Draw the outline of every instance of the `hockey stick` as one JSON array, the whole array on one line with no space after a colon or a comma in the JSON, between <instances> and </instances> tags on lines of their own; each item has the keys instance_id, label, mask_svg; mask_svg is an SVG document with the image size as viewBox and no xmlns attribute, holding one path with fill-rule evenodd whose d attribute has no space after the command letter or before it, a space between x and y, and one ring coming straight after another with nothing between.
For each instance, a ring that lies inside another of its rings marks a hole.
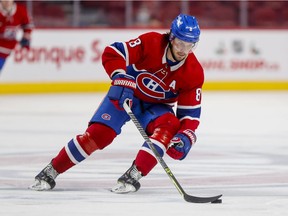
<instances>
[{"instance_id":1,"label":"hockey stick","mask_svg":"<svg viewBox=\"0 0 288 216\"><path fill-rule=\"evenodd\" d=\"M195 203L220 203L223 201L219 198L223 195L219 195L210 197L198 197L190 195L187 194L181 186L172 172L158 152L155 148L152 142L135 116L131 110L129 104L128 106L129 101L127 100L123 105L124 108L126 112L130 117L133 122L142 136L155 156L157 160L161 165L178 191L184 199L185 201Z\"/></svg>"}]
</instances>

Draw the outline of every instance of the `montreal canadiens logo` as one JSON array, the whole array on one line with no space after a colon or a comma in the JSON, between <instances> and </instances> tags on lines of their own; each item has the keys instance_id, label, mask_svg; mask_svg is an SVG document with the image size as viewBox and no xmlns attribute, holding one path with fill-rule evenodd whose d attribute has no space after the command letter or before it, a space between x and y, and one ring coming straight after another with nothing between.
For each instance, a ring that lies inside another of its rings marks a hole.
<instances>
[{"instance_id":1,"label":"montreal canadiens logo","mask_svg":"<svg viewBox=\"0 0 288 216\"><path fill-rule=\"evenodd\" d=\"M110 120L111 118L111 116L109 114L105 113L101 115L102 119L106 120Z\"/></svg>"},{"instance_id":2,"label":"montreal canadiens logo","mask_svg":"<svg viewBox=\"0 0 288 216\"><path fill-rule=\"evenodd\" d=\"M148 73L140 73L142 74L138 75L136 80L139 90L144 94L150 97L158 99L164 99L165 97L165 92L169 92L170 88L161 80L157 77L152 74Z\"/></svg>"}]
</instances>

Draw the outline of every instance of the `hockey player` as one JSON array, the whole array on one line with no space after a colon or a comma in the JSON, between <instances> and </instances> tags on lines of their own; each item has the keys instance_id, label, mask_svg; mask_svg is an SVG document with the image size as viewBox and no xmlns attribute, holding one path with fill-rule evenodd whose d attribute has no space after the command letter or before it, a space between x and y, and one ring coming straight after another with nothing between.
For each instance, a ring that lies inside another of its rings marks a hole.
<instances>
[{"instance_id":1,"label":"hockey player","mask_svg":"<svg viewBox=\"0 0 288 216\"><path fill-rule=\"evenodd\" d=\"M9 56L16 46L18 42L17 39L17 34L19 30L23 30L23 36L21 40L20 39L20 44L22 48L29 48L30 46L31 33L34 26L25 6L20 4L16 4L13 0L1 0L0 5L0 74L5 62L7 57Z\"/></svg>"},{"instance_id":2,"label":"hockey player","mask_svg":"<svg viewBox=\"0 0 288 216\"><path fill-rule=\"evenodd\" d=\"M34 182L29 188L35 190L49 190L55 188L55 177L82 161L95 151L103 149L111 143L117 135L121 134L121 128L130 118L123 109L123 103L129 99L132 104L132 110L162 157L166 153L177 161L185 158L196 140L195 131L199 124L201 105L201 91L204 80L203 70L193 52L199 40L200 30L196 18L185 14L181 14L174 19L169 33L162 34L154 32L149 32L141 35L137 38L126 42L116 42L106 47L102 56L102 62L105 69L112 81L110 89L90 121L86 132L73 138L68 143L35 178ZM111 189L116 193L136 192L140 187L139 180L150 172L158 162L145 141L130 168L119 178L116 186ZM175 115L172 108L177 101L177 106Z\"/></svg>"}]
</instances>

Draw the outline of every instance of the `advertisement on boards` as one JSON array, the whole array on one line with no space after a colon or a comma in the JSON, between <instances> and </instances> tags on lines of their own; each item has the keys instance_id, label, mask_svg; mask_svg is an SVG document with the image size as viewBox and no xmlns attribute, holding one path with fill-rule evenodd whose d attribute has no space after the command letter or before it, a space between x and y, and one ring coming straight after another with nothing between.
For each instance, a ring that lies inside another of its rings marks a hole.
<instances>
[{"instance_id":1,"label":"advertisement on boards","mask_svg":"<svg viewBox=\"0 0 288 216\"><path fill-rule=\"evenodd\" d=\"M116 41L124 41L135 38L139 35L148 31L147 29L35 29L32 36L32 45L29 51L18 49L9 57L5 66L0 76L0 83L51 82L80 82L93 81L98 82L109 81L101 62L101 56L103 51L106 46ZM254 80L259 81L282 80L288 80L288 63L287 59L288 53L288 31L282 30L207 30L203 29L200 40L195 53L204 68L206 81L249 81ZM161 30L152 30L162 33L168 32L162 28Z\"/></svg>"},{"instance_id":2,"label":"advertisement on boards","mask_svg":"<svg viewBox=\"0 0 288 216\"><path fill-rule=\"evenodd\" d=\"M288 31L274 30L207 30L202 31L201 40L197 48L196 53L202 64L205 69L207 80L219 80L223 81L228 80L236 81L255 80L261 81L278 80L288 80L288 62L286 57L288 53L288 42L286 41L288 37Z\"/></svg>"}]
</instances>

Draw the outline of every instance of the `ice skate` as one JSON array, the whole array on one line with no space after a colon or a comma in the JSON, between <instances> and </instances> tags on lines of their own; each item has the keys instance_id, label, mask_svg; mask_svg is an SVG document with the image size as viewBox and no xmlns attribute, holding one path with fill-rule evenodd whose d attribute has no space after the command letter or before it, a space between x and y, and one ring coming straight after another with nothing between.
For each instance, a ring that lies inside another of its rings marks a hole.
<instances>
[{"instance_id":1,"label":"ice skate","mask_svg":"<svg viewBox=\"0 0 288 216\"><path fill-rule=\"evenodd\" d=\"M55 180L58 175L58 172L53 168L52 163L49 163L35 178L35 180L33 184L28 187L29 189L37 191L44 191L51 190L54 188L56 184Z\"/></svg>"},{"instance_id":2,"label":"ice skate","mask_svg":"<svg viewBox=\"0 0 288 216\"><path fill-rule=\"evenodd\" d=\"M110 190L115 193L122 194L127 193L134 192L138 191L141 185L140 185L139 181L142 177L141 172L140 173L134 164L118 179L117 184L117 185Z\"/></svg>"}]
</instances>

